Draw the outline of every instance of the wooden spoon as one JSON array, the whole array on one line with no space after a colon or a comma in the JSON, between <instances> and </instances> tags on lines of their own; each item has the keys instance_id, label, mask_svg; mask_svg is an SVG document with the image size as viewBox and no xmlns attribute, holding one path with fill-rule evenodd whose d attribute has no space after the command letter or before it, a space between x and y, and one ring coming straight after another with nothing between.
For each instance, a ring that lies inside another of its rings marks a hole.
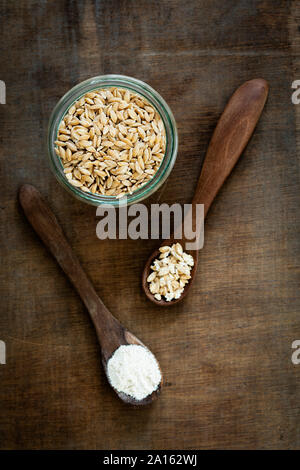
<instances>
[{"instance_id":1,"label":"wooden spoon","mask_svg":"<svg viewBox=\"0 0 300 470\"><path fill-rule=\"evenodd\" d=\"M46 246L55 258L76 289L87 309L94 324L101 349L102 363L107 376L107 365L108 361L116 349L121 345L136 344L146 347L140 340L126 329L109 311L105 306L97 294L91 282L82 268L78 260L64 234L55 216L42 197L40 193L35 187L26 184L21 187L19 193L19 200L27 218L35 230ZM125 402L134 405L145 405L151 403L158 395L162 386L162 379L158 389L144 399L139 401L125 394L114 389L120 398Z\"/></svg>"},{"instance_id":2,"label":"wooden spoon","mask_svg":"<svg viewBox=\"0 0 300 470\"><path fill-rule=\"evenodd\" d=\"M219 120L209 145L192 204L193 215L192 213L193 226L195 226L196 204L204 204L204 218L205 218L214 199L242 153L248 142L253 132L261 114L268 95L268 83L263 79L254 79L246 82L238 88L232 96ZM193 256L194 260L194 266L191 273L191 278L185 288L179 299L176 299L169 302L163 299L159 300L155 299L153 294L150 292L147 278L152 271L150 268L152 261L161 255L158 248L151 255L146 263L142 277L142 284L145 294L151 301L160 306L170 306L175 304L182 300L187 294L195 278L198 260L198 250L190 251L185 248L185 244L191 240L185 239L183 227L182 228L183 237L175 239L174 234L168 240L164 240L161 246L170 245L177 242L181 243L185 251Z\"/></svg>"}]
</instances>

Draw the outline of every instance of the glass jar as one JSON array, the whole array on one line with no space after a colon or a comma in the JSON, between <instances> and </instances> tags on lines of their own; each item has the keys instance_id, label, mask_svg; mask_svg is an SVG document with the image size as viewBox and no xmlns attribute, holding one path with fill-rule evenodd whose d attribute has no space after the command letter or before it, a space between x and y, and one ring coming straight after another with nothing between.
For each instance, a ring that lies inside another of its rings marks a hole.
<instances>
[{"instance_id":1,"label":"glass jar","mask_svg":"<svg viewBox=\"0 0 300 470\"><path fill-rule=\"evenodd\" d=\"M134 78L120 75L104 75L91 78L80 83L68 91L60 100L55 107L50 118L48 130L47 142L51 168L59 182L74 196L82 201L96 206L104 204L115 206L128 205L139 202L153 194L165 181L169 175L172 169L176 159L178 147L178 138L176 124L174 117L168 105L158 93L151 87L147 84ZM161 117L165 126L166 138L166 151L158 171L154 174L153 178L131 194L126 194L127 198L118 199L113 196L98 195L92 193L84 192L70 183L65 176L60 158L56 155L54 142L57 138L58 130L61 121L72 104L88 92L99 89L110 87L119 87L139 94L146 98L149 102L157 111Z\"/></svg>"}]
</instances>

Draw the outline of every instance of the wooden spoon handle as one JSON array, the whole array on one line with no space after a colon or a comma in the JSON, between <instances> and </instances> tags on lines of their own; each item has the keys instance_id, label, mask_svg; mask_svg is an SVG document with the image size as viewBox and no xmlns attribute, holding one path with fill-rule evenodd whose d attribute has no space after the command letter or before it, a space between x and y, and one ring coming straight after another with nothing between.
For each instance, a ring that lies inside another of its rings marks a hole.
<instances>
[{"instance_id":1,"label":"wooden spoon handle","mask_svg":"<svg viewBox=\"0 0 300 470\"><path fill-rule=\"evenodd\" d=\"M215 197L236 163L248 142L253 132L258 121L266 101L268 94L268 83L263 79L254 79L246 82L237 89L229 101L216 127L209 145L193 201L193 204L204 204L204 215L205 217Z\"/></svg>"},{"instance_id":2,"label":"wooden spoon handle","mask_svg":"<svg viewBox=\"0 0 300 470\"><path fill-rule=\"evenodd\" d=\"M35 187L26 184L21 187L19 193L19 200L27 218L38 235L55 258L78 292L89 312L97 332L98 337L102 344L111 334L111 326L120 324L111 314L107 309L98 296L92 284L86 274L83 270L76 256L68 242L55 216L44 200L41 194Z\"/></svg>"}]
</instances>

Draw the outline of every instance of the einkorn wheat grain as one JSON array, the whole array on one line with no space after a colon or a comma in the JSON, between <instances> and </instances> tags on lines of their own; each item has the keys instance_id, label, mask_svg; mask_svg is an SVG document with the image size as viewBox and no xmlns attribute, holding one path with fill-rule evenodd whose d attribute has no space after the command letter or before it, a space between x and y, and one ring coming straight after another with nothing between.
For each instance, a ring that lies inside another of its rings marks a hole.
<instances>
[{"instance_id":1,"label":"einkorn wheat grain","mask_svg":"<svg viewBox=\"0 0 300 470\"><path fill-rule=\"evenodd\" d=\"M159 168L165 153L166 137L163 121L152 105L143 97L137 94L121 88L114 87L97 90L87 93L70 107L59 127L55 150L63 165L65 176L73 186L77 187L86 192L120 198L137 190L152 178Z\"/></svg>"}]
</instances>

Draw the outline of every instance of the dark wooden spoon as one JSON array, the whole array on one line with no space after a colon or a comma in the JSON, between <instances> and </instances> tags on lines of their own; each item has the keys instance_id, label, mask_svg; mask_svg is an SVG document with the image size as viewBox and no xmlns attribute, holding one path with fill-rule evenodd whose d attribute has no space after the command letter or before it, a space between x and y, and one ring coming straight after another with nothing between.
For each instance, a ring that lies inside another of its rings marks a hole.
<instances>
[{"instance_id":1,"label":"dark wooden spoon","mask_svg":"<svg viewBox=\"0 0 300 470\"><path fill-rule=\"evenodd\" d=\"M82 268L78 260L64 234L55 216L42 197L40 193L35 187L26 184L21 187L19 193L19 200L27 218L36 232L57 261L74 286L85 305L89 313L96 330L101 349L102 363L107 376L107 365L108 361L116 349L121 345L136 344L146 347L140 340L126 329L109 311L105 306L97 294L91 282ZM125 394L114 389L120 398L125 402L134 405L145 405L150 403L159 395L162 385L162 379L158 389L144 399L139 401Z\"/></svg>"},{"instance_id":2,"label":"dark wooden spoon","mask_svg":"<svg viewBox=\"0 0 300 470\"><path fill-rule=\"evenodd\" d=\"M263 110L268 94L268 83L263 79L254 79L246 82L238 88L232 96L219 120L209 145L194 197L192 203L192 214L193 226L195 226L196 204L204 204L204 218L205 218L214 199L242 153L248 142L253 132ZM161 300L155 299L154 295L150 292L147 278L152 271L150 268L153 260L160 256L159 248L154 251L147 261L142 276L142 283L143 289L146 295L151 301L160 306L170 306L175 304L182 300L187 294L195 278L198 261L198 250L190 251L185 248L186 242L191 242L184 237L184 230L182 230L183 236L179 239L172 235L169 240L164 240L161 246L170 245L177 242L181 243L185 251L193 256L194 260L194 266L191 273L191 277L182 294L179 298L168 302L162 298Z\"/></svg>"}]
</instances>

